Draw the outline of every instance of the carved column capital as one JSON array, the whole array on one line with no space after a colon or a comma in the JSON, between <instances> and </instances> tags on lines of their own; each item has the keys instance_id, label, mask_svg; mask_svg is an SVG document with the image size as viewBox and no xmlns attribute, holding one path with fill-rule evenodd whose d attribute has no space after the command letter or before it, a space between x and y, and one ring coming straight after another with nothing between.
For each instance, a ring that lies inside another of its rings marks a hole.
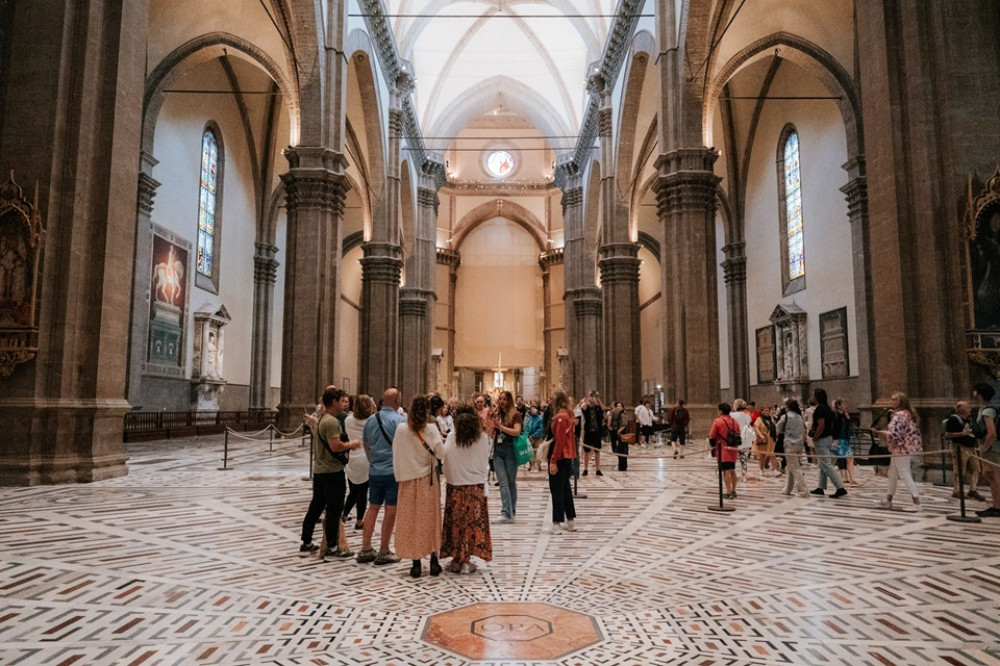
<instances>
[{"instance_id":1,"label":"carved column capital","mask_svg":"<svg viewBox=\"0 0 1000 666\"><path fill-rule=\"evenodd\" d=\"M865 214L866 216L868 209L868 202L867 179L865 176L858 176L851 180L839 190L845 195L848 206L848 217L851 222L860 221Z\"/></svg>"},{"instance_id":2,"label":"carved column capital","mask_svg":"<svg viewBox=\"0 0 1000 666\"><path fill-rule=\"evenodd\" d=\"M601 247L598 265L600 271L601 285L607 285L620 283L633 284L639 284L639 267L641 262L638 258L638 245L634 243L611 243Z\"/></svg>"},{"instance_id":3,"label":"carved column capital","mask_svg":"<svg viewBox=\"0 0 1000 666\"><path fill-rule=\"evenodd\" d=\"M426 317L428 310L428 301L423 295L415 293L407 293L412 290L402 290L400 294L399 305L399 315L402 317L412 316L413 317Z\"/></svg>"},{"instance_id":4,"label":"carved column capital","mask_svg":"<svg viewBox=\"0 0 1000 666\"><path fill-rule=\"evenodd\" d=\"M741 241L736 241L725 245L722 248L726 258L720 265L724 271L724 280L726 284L744 284L746 280L746 267L747 259L744 253L745 246L745 242Z\"/></svg>"},{"instance_id":5,"label":"carved column capital","mask_svg":"<svg viewBox=\"0 0 1000 666\"><path fill-rule=\"evenodd\" d=\"M418 206L433 209L434 214L437 214L439 207L440 200L436 190L431 188L421 186L417 188L417 200Z\"/></svg>"},{"instance_id":6,"label":"carved column capital","mask_svg":"<svg viewBox=\"0 0 1000 666\"><path fill-rule=\"evenodd\" d=\"M362 246L364 255L360 262L362 266L362 282L393 284L399 285L403 263L399 246L388 243L367 243Z\"/></svg>"},{"instance_id":7,"label":"carved column capital","mask_svg":"<svg viewBox=\"0 0 1000 666\"><path fill-rule=\"evenodd\" d=\"M278 248L272 245L259 242L255 244L256 252L254 256L254 282L273 284L276 282L277 269L280 264L274 258Z\"/></svg>"},{"instance_id":8,"label":"carved column capital","mask_svg":"<svg viewBox=\"0 0 1000 666\"><path fill-rule=\"evenodd\" d=\"M153 209L153 203L157 188L162 184L144 172L140 170L138 181L138 196L137 200L140 212L150 216Z\"/></svg>"},{"instance_id":9,"label":"carved column capital","mask_svg":"<svg viewBox=\"0 0 1000 666\"><path fill-rule=\"evenodd\" d=\"M295 168L280 176L286 191L286 205L289 212L304 209L319 209L339 215L343 214L346 195L351 186L346 177L325 169L311 169Z\"/></svg>"},{"instance_id":10,"label":"carved column capital","mask_svg":"<svg viewBox=\"0 0 1000 666\"><path fill-rule=\"evenodd\" d=\"M564 213L569 208L581 206L583 201L583 188L578 185L572 187L568 187L563 190L563 194L561 199L561 203Z\"/></svg>"}]
</instances>

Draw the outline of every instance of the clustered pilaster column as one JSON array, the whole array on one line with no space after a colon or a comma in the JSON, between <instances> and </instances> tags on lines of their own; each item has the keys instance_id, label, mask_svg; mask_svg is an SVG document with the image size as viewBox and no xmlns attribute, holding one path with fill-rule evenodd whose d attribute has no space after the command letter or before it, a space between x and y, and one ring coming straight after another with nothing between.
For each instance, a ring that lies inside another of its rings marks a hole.
<instances>
[{"instance_id":1,"label":"clustered pilaster column","mask_svg":"<svg viewBox=\"0 0 1000 666\"><path fill-rule=\"evenodd\" d=\"M662 291L665 296L664 349L664 367L665 387L668 396L686 399L696 425L707 426L715 414L719 398L719 347L715 257L715 218L718 178L711 169L717 156L712 150L697 148L676 150L660 156L655 163L659 173L656 185L658 214L665 240Z\"/></svg>"},{"instance_id":2,"label":"clustered pilaster column","mask_svg":"<svg viewBox=\"0 0 1000 666\"><path fill-rule=\"evenodd\" d=\"M456 311L455 304L457 285L457 270L460 264L460 253L454 250L443 248L436 248L437 263L448 266L448 291L447 302L448 312L446 354L447 361L444 367L448 374L446 384L450 395L458 395L458 385L454 378L456 319Z\"/></svg>"},{"instance_id":3,"label":"clustered pilaster column","mask_svg":"<svg viewBox=\"0 0 1000 666\"><path fill-rule=\"evenodd\" d=\"M723 269L726 286L727 308L729 315L728 329L731 385L734 397L745 397L749 395L750 382L749 373L749 353L746 290L746 267L745 242L738 241L727 244L722 248L726 258L721 265Z\"/></svg>"},{"instance_id":4,"label":"clustered pilaster column","mask_svg":"<svg viewBox=\"0 0 1000 666\"><path fill-rule=\"evenodd\" d=\"M540 254L539 264L542 269L543 291L543 344L544 352L542 388L539 398L545 398L551 394L553 385L552 381L553 375L553 356L554 350L552 342L552 307L551 266L563 264L564 252L561 248Z\"/></svg>"},{"instance_id":5,"label":"clustered pilaster column","mask_svg":"<svg viewBox=\"0 0 1000 666\"><path fill-rule=\"evenodd\" d=\"M422 166L419 185L417 189L417 213L415 227L413 252L406 262L407 286L400 291L400 387L407 396L426 392L431 388L429 378L433 317L433 305L436 301L435 279L436 255L435 235L439 200L436 190L445 183L444 164L428 158Z\"/></svg>"},{"instance_id":6,"label":"clustered pilaster column","mask_svg":"<svg viewBox=\"0 0 1000 666\"><path fill-rule=\"evenodd\" d=\"M845 194L848 206L848 216L851 226L852 259L856 329L857 333L856 344L858 363L857 375L866 379L858 383L858 392L853 398L854 405L870 412L873 394L870 368L874 334L872 306L868 287L871 283L871 255L868 241L869 231L868 189L864 155L857 155L841 167L848 173L849 182L839 190Z\"/></svg>"},{"instance_id":7,"label":"clustered pilaster column","mask_svg":"<svg viewBox=\"0 0 1000 666\"><path fill-rule=\"evenodd\" d=\"M340 250L345 197L350 185L343 172L345 161L343 155L321 148L296 147L285 150L292 169L282 177L286 192L287 228L287 255L282 352L282 374L279 419L283 428L293 428L300 423L303 409L312 409L325 385L336 382L335 352L340 293L341 257Z\"/></svg>"},{"instance_id":8,"label":"clustered pilaster column","mask_svg":"<svg viewBox=\"0 0 1000 666\"><path fill-rule=\"evenodd\" d=\"M360 388L372 395L379 395L388 387L397 385L399 377L398 357L399 349L399 302L400 280L403 263L399 237L400 156L402 129L402 116L401 99L413 84L404 72L391 88L387 142L387 177L383 195L377 206L370 241L363 246L362 270L361 347L359 376Z\"/></svg>"},{"instance_id":9,"label":"clustered pilaster column","mask_svg":"<svg viewBox=\"0 0 1000 666\"><path fill-rule=\"evenodd\" d=\"M152 172L158 161L151 155L143 151L140 155L140 169L138 177L138 191L136 213L136 239L132 301L131 342L129 352L129 362L128 385L126 396L133 408L141 407L141 389L143 364L147 357L149 321L149 289L151 278L149 270L149 258L152 254L152 214L156 192L161 184L152 177Z\"/></svg>"},{"instance_id":10,"label":"clustered pilaster column","mask_svg":"<svg viewBox=\"0 0 1000 666\"><path fill-rule=\"evenodd\" d=\"M274 258L278 248L270 244L255 242L254 275L253 327L251 349L250 411L263 411L268 409L271 379L271 349L273 326L272 307L274 288L279 264Z\"/></svg>"},{"instance_id":11,"label":"clustered pilaster column","mask_svg":"<svg viewBox=\"0 0 1000 666\"><path fill-rule=\"evenodd\" d=\"M566 314L566 332L569 351L568 367L572 368L568 378L564 372L562 383L564 389L575 397L600 386L601 350L600 291L594 283L594 262L587 250L584 232L583 205L583 191L577 166L570 161L557 165L557 179L563 192L562 202L565 240L565 285L564 302Z\"/></svg>"},{"instance_id":12,"label":"clustered pilaster column","mask_svg":"<svg viewBox=\"0 0 1000 666\"><path fill-rule=\"evenodd\" d=\"M639 299L638 294L639 272L638 245L630 241L627 210L619 197L614 170L615 161L612 131L612 112L610 91L601 76L597 75L591 79L591 85L601 93L601 106L599 110L599 132L601 143L601 193L603 220L598 265L600 271L603 320L603 375L606 400L620 400L633 406L641 397L641 344L639 332Z\"/></svg>"}]
</instances>

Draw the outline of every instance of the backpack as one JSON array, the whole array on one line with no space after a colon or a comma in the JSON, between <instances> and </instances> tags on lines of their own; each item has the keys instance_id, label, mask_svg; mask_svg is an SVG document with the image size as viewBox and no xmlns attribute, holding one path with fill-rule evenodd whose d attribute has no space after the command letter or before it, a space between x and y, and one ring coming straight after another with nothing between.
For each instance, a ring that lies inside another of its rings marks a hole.
<instances>
[{"instance_id":1,"label":"backpack","mask_svg":"<svg viewBox=\"0 0 1000 666\"><path fill-rule=\"evenodd\" d=\"M727 448L741 448L743 445L743 438L739 431L739 427L735 420L730 417L727 426L728 431L726 437L726 444Z\"/></svg>"}]
</instances>

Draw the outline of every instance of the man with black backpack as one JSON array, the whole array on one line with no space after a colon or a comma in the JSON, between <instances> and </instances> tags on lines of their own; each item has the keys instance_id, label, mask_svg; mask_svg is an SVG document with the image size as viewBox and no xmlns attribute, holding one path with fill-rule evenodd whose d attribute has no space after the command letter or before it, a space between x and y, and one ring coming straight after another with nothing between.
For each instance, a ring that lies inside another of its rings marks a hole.
<instances>
[{"instance_id":1,"label":"man with black backpack","mask_svg":"<svg viewBox=\"0 0 1000 666\"><path fill-rule=\"evenodd\" d=\"M742 442L739 426L730 414L732 409L728 403L721 403L718 407L719 415L713 422L709 435L709 441L715 456L719 462L719 466L723 473L723 480L725 488L724 498L734 500L737 496L736 492L737 478L735 466L739 458L739 448Z\"/></svg>"}]
</instances>

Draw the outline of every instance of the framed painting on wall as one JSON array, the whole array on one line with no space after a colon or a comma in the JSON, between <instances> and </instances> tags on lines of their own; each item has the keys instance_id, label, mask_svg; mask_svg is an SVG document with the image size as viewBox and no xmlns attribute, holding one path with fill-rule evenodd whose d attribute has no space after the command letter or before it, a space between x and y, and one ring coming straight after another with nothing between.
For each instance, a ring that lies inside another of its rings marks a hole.
<instances>
[{"instance_id":1,"label":"framed painting on wall","mask_svg":"<svg viewBox=\"0 0 1000 666\"><path fill-rule=\"evenodd\" d=\"M188 286L189 249L177 241L171 233L169 237L154 231L151 258L150 289L150 320L147 353L148 369L157 374L183 375L184 358L183 354Z\"/></svg>"}]
</instances>

